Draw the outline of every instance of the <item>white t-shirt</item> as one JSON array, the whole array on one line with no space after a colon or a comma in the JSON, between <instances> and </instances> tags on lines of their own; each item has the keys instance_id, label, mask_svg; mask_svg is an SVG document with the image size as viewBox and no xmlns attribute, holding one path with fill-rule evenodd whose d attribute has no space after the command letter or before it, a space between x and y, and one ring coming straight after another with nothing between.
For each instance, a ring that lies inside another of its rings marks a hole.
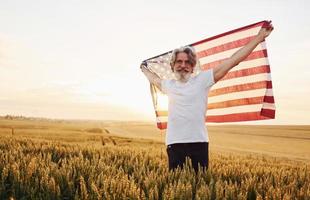
<instances>
[{"instance_id":1,"label":"white t-shirt","mask_svg":"<svg viewBox=\"0 0 310 200\"><path fill-rule=\"evenodd\" d=\"M209 141L208 133L205 124L205 116L207 109L208 98L208 94L209 90L214 83L213 69L208 70L200 72L197 76L192 77L185 83L180 82L175 80L162 80L161 85L163 93L167 94L169 100L168 111L168 122L166 138L166 145L177 143L207 142Z\"/></svg>"}]
</instances>

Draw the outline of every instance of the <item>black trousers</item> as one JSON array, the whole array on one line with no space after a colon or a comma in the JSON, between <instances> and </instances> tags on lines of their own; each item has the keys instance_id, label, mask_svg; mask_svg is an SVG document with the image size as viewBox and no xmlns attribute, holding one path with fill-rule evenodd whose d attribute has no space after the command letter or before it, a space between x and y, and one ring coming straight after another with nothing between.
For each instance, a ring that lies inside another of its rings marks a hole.
<instances>
[{"instance_id":1,"label":"black trousers","mask_svg":"<svg viewBox=\"0 0 310 200\"><path fill-rule=\"evenodd\" d=\"M184 163L185 163L186 157L190 158L191 162L192 165L196 172L198 171L198 165L202 166L200 167L208 168L209 155L208 154L208 143L206 142L199 142L197 143L178 143L172 144L167 146L167 150L169 166L169 170L173 170L177 168L178 166L182 168Z\"/></svg>"}]
</instances>

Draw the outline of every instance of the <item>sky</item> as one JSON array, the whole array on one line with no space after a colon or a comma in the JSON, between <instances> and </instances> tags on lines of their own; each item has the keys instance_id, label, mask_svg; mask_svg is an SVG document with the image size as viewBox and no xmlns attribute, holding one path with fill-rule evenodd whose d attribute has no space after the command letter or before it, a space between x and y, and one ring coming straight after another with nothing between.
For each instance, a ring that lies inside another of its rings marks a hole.
<instances>
[{"instance_id":1,"label":"sky","mask_svg":"<svg viewBox=\"0 0 310 200\"><path fill-rule=\"evenodd\" d=\"M25 1L9 0L0 0L0 115L8 114L61 119L131 120L155 121L155 117L148 82L139 69L141 61L181 46L188 44L237 28L263 20L272 20L275 29L267 39L267 45L276 106L276 119L253 122L246 122L253 124L310 124L310 68L308 62L310 47L310 2L306 0L273 0L247 1L243 0L227 1L220 0L216 1L200 0L195 1L175 0L167 1L161 0L151 1L135 0L127 1L83 0L49 1L29 0Z\"/></svg>"}]
</instances>

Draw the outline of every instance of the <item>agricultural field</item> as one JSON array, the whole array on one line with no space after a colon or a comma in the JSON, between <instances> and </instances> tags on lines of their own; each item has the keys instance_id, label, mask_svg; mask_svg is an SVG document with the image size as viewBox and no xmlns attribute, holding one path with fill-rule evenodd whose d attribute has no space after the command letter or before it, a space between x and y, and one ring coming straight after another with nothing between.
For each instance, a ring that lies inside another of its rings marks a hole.
<instances>
[{"instance_id":1,"label":"agricultural field","mask_svg":"<svg viewBox=\"0 0 310 200\"><path fill-rule=\"evenodd\" d=\"M254 126L246 125L209 126L210 142L210 162L208 170L200 170L196 174L189 163L182 169L172 172L168 171L164 141L165 135L155 128L155 124L142 122L86 121L73 121L22 119L8 119L0 118L0 199L310 199L310 126Z\"/></svg>"}]
</instances>

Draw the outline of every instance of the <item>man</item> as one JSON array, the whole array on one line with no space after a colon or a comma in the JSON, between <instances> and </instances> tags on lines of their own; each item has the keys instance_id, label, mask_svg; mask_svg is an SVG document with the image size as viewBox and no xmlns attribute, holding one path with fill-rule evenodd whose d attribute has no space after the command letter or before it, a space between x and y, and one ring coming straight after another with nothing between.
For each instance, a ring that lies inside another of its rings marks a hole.
<instances>
[{"instance_id":1,"label":"man","mask_svg":"<svg viewBox=\"0 0 310 200\"><path fill-rule=\"evenodd\" d=\"M159 76L148 69L145 62L141 64L141 69L151 83L160 89L163 93L167 94L169 100L168 113L168 124L166 138L167 151L170 171L185 164L186 157L190 158L192 165L197 173L199 164L203 168L208 168L208 141L209 143L208 133L205 124L205 116L207 109L208 93L212 85L218 81L226 75L228 71L245 59L255 48L262 41L272 32L273 28L270 20L259 32L256 37L242 48L235 52L232 56L221 63L216 67L207 71L203 71L195 76L191 76L196 65L197 59L196 52L190 47L182 47L173 51L170 62L171 68L175 74L176 80L162 80Z\"/></svg>"}]
</instances>

